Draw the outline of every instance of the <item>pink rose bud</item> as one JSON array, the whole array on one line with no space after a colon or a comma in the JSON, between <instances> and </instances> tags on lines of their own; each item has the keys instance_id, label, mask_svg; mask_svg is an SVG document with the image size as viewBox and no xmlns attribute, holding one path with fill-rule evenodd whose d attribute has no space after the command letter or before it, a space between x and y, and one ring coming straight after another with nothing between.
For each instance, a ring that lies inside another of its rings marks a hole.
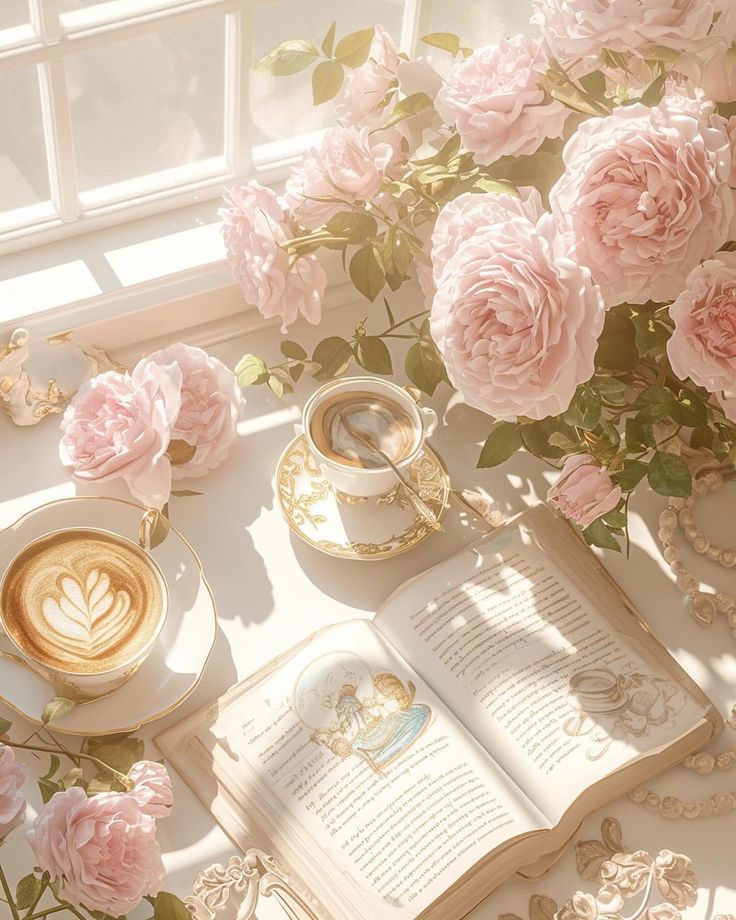
<instances>
[{"instance_id":1,"label":"pink rose bud","mask_svg":"<svg viewBox=\"0 0 736 920\"><path fill-rule=\"evenodd\" d=\"M567 458L558 479L548 491L547 500L554 507L558 509L568 518L582 527L586 527L601 516L616 508L621 498L621 488L613 483L608 473L590 454L577 454Z\"/></svg>"},{"instance_id":2,"label":"pink rose bud","mask_svg":"<svg viewBox=\"0 0 736 920\"><path fill-rule=\"evenodd\" d=\"M24 769L16 762L13 749L0 743L0 843L14 829L22 824L25 817L26 801L22 789L25 778Z\"/></svg>"},{"instance_id":3,"label":"pink rose bud","mask_svg":"<svg viewBox=\"0 0 736 920\"><path fill-rule=\"evenodd\" d=\"M132 795L136 798L144 812L156 818L167 817L173 805L173 795L170 777L165 766L159 763L147 761L139 761L132 766L128 774L128 778L133 784Z\"/></svg>"}]
</instances>

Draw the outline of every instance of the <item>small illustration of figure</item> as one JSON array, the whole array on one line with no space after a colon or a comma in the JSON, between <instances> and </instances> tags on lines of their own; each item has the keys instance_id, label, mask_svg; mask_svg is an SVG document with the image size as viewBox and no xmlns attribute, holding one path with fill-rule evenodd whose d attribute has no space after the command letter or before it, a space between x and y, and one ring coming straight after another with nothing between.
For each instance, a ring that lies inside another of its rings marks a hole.
<instances>
[{"instance_id":1,"label":"small illustration of figure","mask_svg":"<svg viewBox=\"0 0 736 920\"><path fill-rule=\"evenodd\" d=\"M592 744L585 755L590 759L597 760L604 756L615 739L646 737L656 728L674 720L685 704L687 699L683 691L672 680L645 673L635 672L624 675L616 675L609 669L588 669L574 674L569 680L569 701L576 713L563 723L563 731L572 737L588 736Z\"/></svg>"},{"instance_id":2,"label":"small illustration of figure","mask_svg":"<svg viewBox=\"0 0 736 920\"><path fill-rule=\"evenodd\" d=\"M335 755L344 758L354 755L366 762L375 772L380 773L413 744L429 724L431 708L414 700L416 689L411 680L405 684L395 675L386 671L371 673L363 661L350 653L324 656L313 663L300 676L294 695L295 708L301 719L312 731L311 740L326 747Z\"/></svg>"}]
</instances>

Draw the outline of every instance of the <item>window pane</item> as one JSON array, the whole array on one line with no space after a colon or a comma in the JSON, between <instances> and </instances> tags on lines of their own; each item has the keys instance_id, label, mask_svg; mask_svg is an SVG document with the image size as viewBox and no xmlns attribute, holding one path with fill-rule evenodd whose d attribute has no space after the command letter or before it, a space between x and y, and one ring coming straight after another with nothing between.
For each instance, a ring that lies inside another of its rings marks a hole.
<instances>
[{"instance_id":1,"label":"window pane","mask_svg":"<svg viewBox=\"0 0 736 920\"><path fill-rule=\"evenodd\" d=\"M379 23L390 32L398 44L404 5L402 0L378 0L365 4L346 3L342 0L279 0L273 3L255 8L256 38L256 61L262 57L283 41L295 38L313 40L318 46L334 19L337 23L337 34L339 38L350 32ZM309 70L290 77L275 77L259 73L254 73L254 144L260 144L312 131L330 124L331 108L329 103L315 109L312 104Z\"/></svg>"},{"instance_id":2,"label":"window pane","mask_svg":"<svg viewBox=\"0 0 736 920\"><path fill-rule=\"evenodd\" d=\"M451 32L459 35L462 41L475 48L492 43L514 34L529 32L529 20L531 13L531 0L516 0L512 3L496 3L485 0L465 0L461 3L447 3L436 0L432 3L431 32Z\"/></svg>"},{"instance_id":3,"label":"window pane","mask_svg":"<svg viewBox=\"0 0 736 920\"><path fill-rule=\"evenodd\" d=\"M110 2L110 0L59 0L59 9L60 13L72 12L76 10Z\"/></svg>"},{"instance_id":4,"label":"window pane","mask_svg":"<svg viewBox=\"0 0 736 920\"><path fill-rule=\"evenodd\" d=\"M138 37L81 52L68 58L66 66L71 106L79 185L81 191L221 155L224 151L224 51L225 19L221 17L184 27Z\"/></svg>"},{"instance_id":5,"label":"window pane","mask_svg":"<svg viewBox=\"0 0 736 920\"><path fill-rule=\"evenodd\" d=\"M30 21L28 0L0 0L0 30L26 24Z\"/></svg>"},{"instance_id":6,"label":"window pane","mask_svg":"<svg viewBox=\"0 0 736 920\"><path fill-rule=\"evenodd\" d=\"M50 197L37 72L35 67L29 66L0 72L0 189L0 212L47 201Z\"/></svg>"}]
</instances>

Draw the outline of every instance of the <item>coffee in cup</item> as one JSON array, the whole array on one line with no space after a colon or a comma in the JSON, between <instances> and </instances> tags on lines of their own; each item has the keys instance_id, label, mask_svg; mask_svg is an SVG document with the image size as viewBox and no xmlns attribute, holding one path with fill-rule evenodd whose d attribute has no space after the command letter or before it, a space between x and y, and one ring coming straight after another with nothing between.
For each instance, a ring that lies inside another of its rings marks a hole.
<instances>
[{"instance_id":1,"label":"coffee in cup","mask_svg":"<svg viewBox=\"0 0 736 920\"><path fill-rule=\"evenodd\" d=\"M169 603L164 577L151 557L132 542L116 534L92 528L74 528L54 532L38 538L21 550L9 565L0 584L0 623L9 638L33 669L50 681L59 694L75 699L90 699L106 694L132 676L148 654L163 625Z\"/></svg>"}]
</instances>

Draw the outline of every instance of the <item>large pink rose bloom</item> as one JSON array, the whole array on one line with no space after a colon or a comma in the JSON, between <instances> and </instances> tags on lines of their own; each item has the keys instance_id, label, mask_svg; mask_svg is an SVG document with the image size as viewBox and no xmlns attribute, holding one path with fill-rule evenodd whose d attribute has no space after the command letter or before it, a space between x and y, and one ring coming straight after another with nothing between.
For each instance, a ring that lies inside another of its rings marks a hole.
<instances>
[{"instance_id":1,"label":"large pink rose bloom","mask_svg":"<svg viewBox=\"0 0 736 920\"><path fill-rule=\"evenodd\" d=\"M77 786L55 794L43 808L28 835L38 866L60 882L60 896L75 905L79 905L117 917L133 910L145 895L156 895L160 889L165 873L156 836L156 819L144 812L136 798L130 793L104 793L88 798L84 790Z\"/></svg>"},{"instance_id":2,"label":"large pink rose bloom","mask_svg":"<svg viewBox=\"0 0 736 920\"><path fill-rule=\"evenodd\" d=\"M326 276L316 256L311 254L300 257L290 266L290 258L283 245L293 236L285 221L285 213L274 192L254 181L245 184L228 189L225 194L226 207L218 212L223 222L222 232L230 266L247 302L258 309L265 318L282 317L282 332L301 315L314 325L320 322L322 300L326 286Z\"/></svg>"},{"instance_id":3,"label":"large pink rose bloom","mask_svg":"<svg viewBox=\"0 0 736 920\"><path fill-rule=\"evenodd\" d=\"M679 52L697 50L708 43L708 32L713 22L715 6L711 0L534 0L531 22L539 27L554 57L564 62L587 58L595 58L605 49L621 52L645 52L661 45Z\"/></svg>"},{"instance_id":4,"label":"large pink rose bloom","mask_svg":"<svg viewBox=\"0 0 736 920\"><path fill-rule=\"evenodd\" d=\"M195 477L201 476L220 465L226 457L237 435L237 425L246 402L232 370L202 349L179 343L152 354L143 360L166 366L175 363L182 372L181 407L174 424L171 436L172 440L182 440L197 449L191 460L172 467L173 478Z\"/></svg>"},{"instance_id":5,"label":"large pink rose bloom","mask_svg":"<svg viewBox=\"0 0 736 920\"><path fill-rule=\"evenodd\" d=\"M443 357L450 379L468 404L500 419L513 419L519 415L540 419L566 410L578 384L592 376L597 339L603 327L604 309L600 293L587 268L555 253L556 242L554 221L548 213L536 221L519 213L519 203L507 194L496 197L496 219L465 237L440 274L431 311L431 333Z\"/></svg>"},{"instance_id":6,"label":"large pink rose bloom","mask_svg":"<svg viewBox=\"0 0 736 920\"><path fill-rule=\"evenodd\" d=\"M0 743L0 844L9 833L23 823L25 817L26 801L22 789L25 778L24 769L16 762L13 749Z\"/></svg>"},{"instance_id":7,"label":"large pink rose bloom","mask_svg":"<svg viewBox=\"0 0 736 920\"><path fill-rule=\"evenodd\" d=\"M286 183L284 201L287 207L293 210L295 218L304 227L313 228L322 225L332 216L345 208L344 202L369 201L377 194L384 179L398 160L401 138L397 129L372 133L369 127L337 126L325 131L321 143L306 154L302 164L294 170ZM336 201L313 200L321 198L340 199Z\"/></svg>"},{"instance_id":8,"label":"large pink rose bloom","mask_svg":"<svg viewBox=\"0 0 736 920\"><path fill-rule=\"evenodd\" d=\"M598 518L616 508L621 498L621 488L613 484L608 473L590 454L578 454L569 457L564 464L559 477L548 492L547 500L554 507L558 509L568 518L585 528Z\"/></svg>"},{"instance_id":9,"label":"large pink rose bloom","mask_svg":"<svg viewBox=\"0 0 736 920\"><path fill-rule=\"evenodd\" d=\"M166 767L160 763L148 761L138 761L129 769L128 778L133 783L132 795L137 799L142 811L155 818L162 818L168 816L173 806L173 794L171 780Z\"/></svg>"},{"instance_id":10,"label":"large pink rose bloom","mask_svg":"<svg viewBox=\"0 0 736 920\"><path fill-rule=\"evenodd\" d=\"M682 291L668 309L675 325L674 331L667 345L667 353L674 373L681 379L691 378L695 384L729 399L736 397L736 253L719 251L713 259L706 261L692 270Z\"/></svg>"},{"instance_id":11,"label":"large pink rose bloom","mask_svg":"<svg viewBox=\"0 0 736 920\"><path fill-rule=\"evenodd\" d=\"M400 61L395 43L388 32L377 24L369 54L368 61L356 68L347 70L344 82L335 99L335 113L338 121L346 125L355 125L366 122L374 116L380 116L381 111L379 107L396 79Z\"/></svg>"},{"instance_id":12,"label":"large pink rose bloom","mask_svg":"<svg viewBox=\"0 0 736 920\"><path fill-rule=\"evenodd\" d=\"M615 109L610 116L585 120L563 149L565 171L550 191L551 208L561 228L569 234L572 258L590 268L608 306L625 301L636 303L671 300L681 291L689 271L702 259L715 251L727 240L735 203L728 185L731 168L731 149L723 118L697 115L697 100L678 95L651 109L639 104Z\"/></svg>"},{"instance_id":13,"label":"large pink rose bloom","mask_svg":"<svg viewBox=\"0 0 736 920\"><path fill-rule=\"evenodd\" d=\"M138 364L131 375L112 371L104 373L83 384L65 411L61 424L62 436L59 447L61 461L80 481L100 481L122 478L136 499L147 506L161 508L168 499L171 487L171 464L166 454L174 423L180 411L181 370L175 364L161 366L145 361Z\"/></svg>"},{"instance_id":14,"label":"large pink rose bloom","mask_svg":"<svg viewBox=\"0 0 736 920\"><path fill-rule=\"evenodd\" d=\"M482 48L454 65L446 83L439 91L435 100L435 108L446 123L455 125L465 148L472 152L477 163L488 165L505 156L519 156L536 152L546 138L559 136L571 111L560 102L550 97L541 85L541 77L548 65L546 54L540 42L526 36L518 35L510 39Z\"/></svg>"}]
</instances>

